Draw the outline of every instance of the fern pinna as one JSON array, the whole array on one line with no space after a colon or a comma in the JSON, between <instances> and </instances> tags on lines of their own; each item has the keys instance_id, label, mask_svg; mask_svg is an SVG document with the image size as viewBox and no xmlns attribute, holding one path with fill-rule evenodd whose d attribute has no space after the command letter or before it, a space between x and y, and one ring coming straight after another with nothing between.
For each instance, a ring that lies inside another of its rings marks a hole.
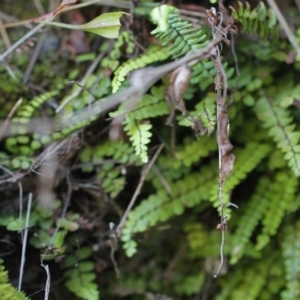
<instances>
[{"instance_id":1,"label":"fern pinna","mask_svg":"<svg viewBox=\"0 0 300 300\"><path fill-rule=\"evenodd\" d=\"M4 300L30 300L30 298L26 297L24 293L19 291L14 287L13 287L9 281L8 273L5 269L3 265L3 261L4 260L0 259L0 288L1 298Z\"/></svg>"},{"instance_id":2,"label":"fern pinna","mask_svg":"<svg viewBox=\"0 0 300 300\"><path fill-rule=\"evenodd\" d=\"M268 133L276 143L278 148L285 154L284 157L288 162L288 166L293 170L296 176L300 176L300 148L299 144L300 138L300 132L295 130L296 125L292 124L292 119L288 110L284 108L285 103L284 105L283 101L289 96L280 94L273 100L269 98L265 97L260 98L255 107L258 117L262 122L263 127L268 128Z\"/></svg>"},{"instance_id":3,"label":"fern pinna","mask_svg":"<svg viewBox=\"0 0 300 300\"><path fill-rule=\"evenodd\" d=\"M157 28L151 34L155 34L157 38L163 41L163 46L168 45L171 43L173 44L167 48L173 56L173 58L181 56L193 49L199 49L204 47L207 45L208 41L205 34L198 28L192 28L192 24L186 21L183 21L181 17L180 17L176 8L167 5L163 5L156 8L151 12L151 16L153 23L157 24Z\"/></svg>"},{"instance_id":4,"label":"fern pinna","mask_svg":"<svg viewBox=\"0 0 300 300\"><path fill-rule=\"evenodd\" d=\"M231 9L234 21L242 24L242 32L253 34L258 34L260 38L265 38L270 36L274 42L277 38L277 32L274 28L277 22L275 12L271 9L267 9L263 2L259 2L258 6L252 10L251 9L250 5L247 1L244 6L243 2L238 1L238 8L230 7Z\"/></svg>"},{"instance_id":5,"label":"fern pinna","mask_svg":"<svg viewBox=\"0 0 300 300\"><path fill-rule=\"evenodd\" d=\"M285 274L287 283L286 288L281 294L281 299L285 300L292 299L298 299L300 296L299 271L300 272L299 265L300 267L299 260L300 249L299 240L299 233L300 225L299 221L291 224L286 224L283 232L284 236L282 243L282 252L284 259Z\"/></svg>"},{"instance_id":6,"label":"fern pinna","mask_svg":"<svg viewBox=\"0 0 300 300\"><path fill-rule=\"evenodd\" d=\"M129 60L120 66L114 73L114 77L112 81L112 91L113 93L117 92L120 88L127 75L134 70L145 67L146 66L154 63L163 61L169 58L170 55L166 48L158 47L153 47L153 48L148 51L148 52L137 57Z\"/></svg>"}]
</instances>

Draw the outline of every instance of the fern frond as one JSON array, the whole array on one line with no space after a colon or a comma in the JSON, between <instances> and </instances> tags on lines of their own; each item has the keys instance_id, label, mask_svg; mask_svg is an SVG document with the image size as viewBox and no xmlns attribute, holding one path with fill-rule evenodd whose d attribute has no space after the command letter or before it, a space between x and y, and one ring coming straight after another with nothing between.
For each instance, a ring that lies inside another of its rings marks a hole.
<instances>
[{"instance_id":1,"label":"fern frond","mask_svg":"<svg viewBox=\"0 0 300 300\"><path fill-rule=\"evenodd\" d=\"M247 204L247 209L244 214L240 219L236 230L233 235L233 248L230 263L235 263L241 258L246 247L255 228L258 224L264 213L268 205L268 199L272 198L277 191L274 187L276 184L266 177L261 177L257 185L254 193L250 199Z\"/></svg>"},{"instance_id":2,"label":"fern frond","mask_svg":"<svg viewBox=\"0 0 300 300\"><path fill-rule=\"evenodd\" d=\"M99 300L99 293L97 284L93 282L95 281L96 275L94 270L95 264L91 261L85 260L91 256L91 249L87 247L82 247L84 248L80 249L79 258L74 255L68 255L65 262L64 267L72 269L65 271L64 278L68 278L65 284L69 291L70 291L80 298L87 300ZM76 269L73 268L76 266Z\"/></svg>"},{"instance_id":3,"label":"fern frond","mask_svg":"<svg viewBox=\"0 0 300 300\"><path fill-rule=\"evenodd\" d=\"M194 260L196 259L203 258L209 256L214 257L212 256L218 257L220 250L220 233L214 227L212 231L207 232L202 224L198 222L189 223L185 224L184 229L190 250L189 253L189 258ZM230 242L232 237L229 231L226 234L226 243L223 250L225 255L229 255L231 248Z\"/></svg>"},{"instance_id":4,"label":"fern frond","mask_svg":"<svg viewBox=\"0 0 300 300\"><path fill-rule=\"evenodd\" d=\"M120 63L120 59L123 54L124 49L125 50L125 54L130 55L134 54L135 46L135 40L132 32L128 30L126 31L122 31L119 35L116 41L113 46L113 49L109 52L109 56L108 57L104 57L101 62L101 67L105 68L109 68L112 72L116 70L119 67Z\"/></svg>"},{"instance_id":5,"label":"fern frond","mask_svg":"<svg viewBox=\"0 0 300 300\"><path fill-rule=\"evenodd\" d=\"M157 38L163 41L163 46L173 43L168 48L169 51L173 57L173 58L182 56L188 52L193 49L200 49L206 46L208 42L205 35L200 28L192 28L192 23L182 20L179 14L177 9L171 6L165 5L161 5L161 6L154 8L151 13L151 18L154 24L159 26L153 31L151 33L156 35Z\"/></svg>"},{"instance_id":6,"label":"fern frond","mask_svg":"<svg viewBox=\"0 0 300 300\"><path fill-rule=\"evenodd\" d=\"M114 74L114 77L112 81L112 92L115 93L119 90L127 75L134 70L144 67L157 62L163 61L169 58L170 56L169 52L168 51L165 47L153 47L150 51L139 56L135 58L129 60L123 64L119 67L117 69Z\"/></svg>"},{"instance_id":7,"label":"fern frond","mask_svg":"<svg viewBox=\"0 0 300 300\"><path fill-rule=\"evenodd\" d=\"M18 156L11 158L10 159L7 155L4 159L4 156L2 161L1 159L1 164L7 167L12 170L16 170L20 169L24 170L28 170L34 161L34 158L23 155L18 155ZM2 159L2 157L0 158Z\"/></svg>"},{"instance_id":8,"label":"fern frond","mask_svg":"<svg viewBox=\"0 0 300 300\"><path fill-rule=\"evenodd\" d=\"M35 97L30 101L26 104L22 105L18 110L15 117L12 120L11 134L19 136L13 136L6 139L5 143L6 149L12 153L16 154L29 155L33 155L34 151L41 147L40 142L38 148L33 142L33 147L30 146L31 139L27 134L27 130L25 124L29 123L31 118L34 114L37 109L44 103L49 100L60 92L57 90L52 90L54 91L47 92ZM47 143L49 140L47 138Z\"/></svg>"},{"instance_id":9,"label":"fern frond","mask_svg":"<svg viewBox=\"0 0 300 300\"><path fill-rule=\"evenodd\" d=\"M191 71L192 71L190 81L191 84L200 86L201 90L204 90L210 85L214 82L214 78L216 74L216 70L214 64L212 60L205 60L201 61L197 62L199 63L194 64Z\"/></svg>"},{"instance_id":10,"label":"fern frond","mask_svg":"<svg viewBox=\"0 0 300 300\"><path fill-rule=\"evenodd\" d=\"M262 219L262 223L263 227L262 232L259 236L258 235L256 249L261 250L269 241L271 236L275 235L287 209L293 200L296 190L298 186L298 179L289 172L285 170L276 174L275 182L279 184L273 186L275 190L277 187L277 191L272 198L269 199L268 206ZM284 185L284 189L282 188Z\"/></svg>"},{"instance_id":11,"label":"fern frond","mask_svg":"<svg viewBox=\"0 0 300 300\"><path fill-rule=\"evenodd\" d=\"M266 282L268 269L266 267L264 262L260 262L260 263L257 262L254 268L249 269L244 272L242 277L242 281L240 285L235 288L230 296L230 300L238 300L242 299L249 300L257 300L260 295Z\"/></svg>"},{"instance_id":12,"label":"fern frond","mask_svg":"<svg viewBox=\"0 0 300 300\"><path fill-rule=\"evenodd\" d=\"M295 299L299 299L300 295L300 284L299 280L300 268L300 223L299 221L295 224L287 224L285 228L282 246L282 251L284 259L285 270L286 276L286 288L281 294L281 299L284 300Z\"/></svg>"},{"instance_id":13,"label":"fern frond","mask_svg":"<svg viewBox=\"0 0 300 300\"><path fill-rule=\"evenodd\" d=\"M268 133L273 139L276 143L278 148L285 154L284 158L288 161L288 166L292 169L296 176L300 176L300 147L299 143L300 137L300 132L295 130L295 126L292 122L292 118L289 112L286 108L281 107L273 102L269 99L262 97L257 103L254 108L257 115L264 127L268 129Z\"/></svg>"},{"instance_id":14,"label":"fern frond","mask_svg":"<svg viewBox=\"0 0 300 300\"><path fill-rule=\"evenodd\" d=\"M242 32L253 34L258 34L260 38L265 38L272 35L272 39L277 39L277 32L275 28L277 21L274 11L266 8L264 3L260 2L256 8L251 11L250 5L247 1L245 5L241 2L239 0L238 5L238 9L236 10L232 7L230 7L234 20L241 23L243 27Z\"/></svg>"},{"instance_id":15,"label":"fern frond","mask_svg":"<svg viewBox=\"0 0 300 300\"><path fill-rule=\"evenodd\" d=\"M215 300L232 300L231 298L232 292L238 285L241 281L243 277L244 271L244 270L239 269L235 271L234 275L230 281L223 282L221 281L222 288L221 289L220 293L216 296Z\"/></svg>"},{"instance_id":16,"label":"fern frond","mask_svg":"<svg viewBox=\"0 0 300 300\"><path fill-rule=\"evenodd\" d=\"M205 280L205 276L203 271L198 272L198 273L193 274L189 273L189 275L180 277L179 276L174 279L177 279L172 282L174 286L177 294L179 295L186 296L190 296L193 294L197 293L201 288Z\"/></svg>"},{"instance_id":17,"label":"fern frond","mask_svg":"<svg viewBox=\"0 0 300 300\"><path fill-rule=\"evenodd\" d=\"M117 164L121 163L122 164L127 164L133 162L137 160L137 158L134 153L134 149L128 144L122 141L107 141L93 147L88 147L84 148L80 155L80 158L83 163L90 163L97 164L105 161L105 159L113 159ZM94 168L88 168L84 171L90 171Z\"/></svg>"},{"instance_id":18,"label":"fern frond","mask_svg":"<svg viewBox=\"0 0 300 300\"><path fill-rule=\"evenodd\" d=\"M29 300L29 298L25 296L25 294L21 292L18 292L9 282L8 274L3 265L3 261L4 260L0 259L0 291L1 299L4 300Z\"/></svg>"},{"instance_id":19,"label":"fern frond","mask_svg":"<svg viewBox=\"0 0 300 300\"><path fill-rule=\"evenodd\" d=\"M156 194L151 195L146 199L142 201L140 205L130 212L127 222L123 230L121 239L124 243L124 248L126 252L127 256L132 256L136 251L136 242L132 240L132 236L136 233L145 231L150 226L154 226L159 222L164 222L174 216L183 214L185 207L193 207L202 201L207 199L209 195L209 188L213 185L216 174L216 167L209 166L204 168L200 174L190 174L186 176L181 180L179 180L171 184L172 195L170 197L164 189L159 190Z\"/></svg>"},{"instance_id":20,"label":"fern frond","mask_svg":"<svg viewBox=\"0 0 300 300\"><path fill-rule=\"evenodd\" d=\"M100 180L102 189L109 195L112 199L116 197L125 186L125 178L122 172L122 168L120 168L120 164L138 164L138 161L140 161L139 157L135 155L135 151L133 147L126 143L122 141L108 141L94 147L88 147L84 148L80 156L81 161L86 165L81 170L88 172L95 171L97 172L97 176ZM93 166L101 165L100 169Z\"/></svg>"},{"instance_id":21,"label":"fern frond","mask_svg":"<svg viewBox=\"0 0 300 300\"><path fill-rule=\"evenodd\" d=\"M35 97L28 103L21 106L18 110L16 116L11 120L14 122L26 123L30 121L30 119L36 110L44 103L49 100L53 97L57 95L59 92L58 90L51 90L53 91L46 92L40 95Z\"/></svg>"},{"instance_id":22,"label":"fern frond","mask_svg":"<svg viewBox=\"0 0 300 300\"><path fill-rule=\"evenodd\" d=\"M140 157L143 163L147 163L148 161L148 152L147 154L148 149L147 144L151 143L150 142L150 139L152 135L151 131L152 125L148 123L139 123L135 120L128 117L127 117L125 122L126 124L124 128L128 135L130 140L131 140L132 144L135 149L136 155Z\"/></svg>"}]
</instances>

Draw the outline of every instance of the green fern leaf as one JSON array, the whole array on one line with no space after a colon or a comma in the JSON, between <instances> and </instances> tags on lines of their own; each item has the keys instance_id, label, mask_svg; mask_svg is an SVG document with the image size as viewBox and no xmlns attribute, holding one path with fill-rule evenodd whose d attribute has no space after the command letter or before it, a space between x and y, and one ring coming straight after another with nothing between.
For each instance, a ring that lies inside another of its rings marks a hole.
<instances>
[{"instance_id":1,"label":"green fern leaf","mask_svg":"<svg viewBox=\"0 0 300 300\"><path fill-rule=\"evenodd\" d=\"M256 300L260 296L263 289L266 283L267 279L267 271L268 271L264 263L260 263L256 262L255 267L247 270L243 273L242 280L241 284L238 286L233 290L230 298L233 300L245 299L250 300Z\"/></svg>"},{"instance_id":2,"label":"green fern leaf","mask_svg":"<svg viewBox=\"0 0 300 300\"><path fill-rule=\"evenodd\" d=\"M153 63L163 61L169 58L170 55L166 48L162 47L153 47L149 52L141 55L128 61L123 64L115 71L114 75L115 75L112 81L112 92L115 93L118 91L124 81L126 76L135 69L142 68Z\"/></svg>"},{"instance_id":3,"label":"green fern leaf","mask_svg":"<svg viewBox=\"0 0 300 300\"><path fill-rule=\"evenodd\" d=\"M174 58L182 56L188 52L193 49L198 49L202 48L206 46L208 42L205 34L201 30L196 28L192 28L192 23L190 23L181 19L176 8L167 5L163 5L153 9L151 16L153 23L159 26L153 31L151 33L156 35L158 39L162 40L162 45L169 45L170 43L174 43L167 48L171 54Z\"/></svg>"},{"instance_id":4,"label":"green fern leaf","mask_svg":"<svg viewBox=\"0 0 300 300\"><path fill-rule=\"evenodd\" d=\"M85 273L84 270L74 270L72 274L70 279L66 281L66 287L77 296L81 298L81 299L90 300L99 300L99 291L97 290L97 286L96 284L92 282L95 278L95 274L93 273Z\"/></svg>"},{"instance_id":5,"label":"green fern leaf","mask_svg":"<svg viewBox=\"0 0 300 300\"><path fill-rule=\"evenodd\" d=\"M147 163L148 161L148 152L147 154L148 149L147 144L151 143L150 142L150 139L152 135L151 130L152 126L151 124L143 123L138 123L137 121L133 120L128 117L126 117L125 125L124 129L127 133L131 141L133 146L135 149L136 155L140 157L143 163Z\"/></svg>"},{"instance_id":6,"label":"green fern leaf","mask_svg":"<svg viewBox=\"0 0 300 300\"><path fill-rule=\"evenodd\" d=\"M233 17L234 21L240 22L243 25L242 32L253 34L258 34L260 38L265 38L271 35L274 40L277 40L277 33L275 29L274 29L277 23L277 20L274 11L270 9L267 10L263 2L260 2L256 8L251 11L250 5L246 1L245 5L239 1L238 4L238 10L236 10L232 7L230 7Z\"/></svg>"},{"instance_id":7,"label":"green fern leaf","mask_svg":"<svg viewBox=\"0 0 300 300\"><path fill-rule=\"evenodd\" d=\"M124 243L124 247L127 256L131 256L136 253L136 243L132 243L132 236L136 233L145 231L148 227L156 225L159 222L164 222L174 216L183 214L185 207L194 207L202 201L208 199L209 195L209 190L214 183L217 169L215 162L214 164L203 168L202 172L199 174L189 174L181 180L179 180L171 184L172 196L168 195L165 189L161 189L155 194L151 195L146 199L142 201L140 205L130 212L127 222L123 230L121 239Z\"/></svg>"},{"instance_id":8,"label":"green fern leaf","mask_svg":"<svg viewBox=\"0 0 300 300\"><path fill-rule=\"evenodd\" d=\"M274 189L277 189L272 198L269 198L268 207L262 220L263 230L262 228L262 233L258 236L256 248L260 251L270 240L270 236L275 235L282 220L286 211L293 200L296 190L298 186L298 182L297 178L285 170L276 174L275 181ZM282 188L284 185L284 189Z\"/></svg>"},{"instance_id":9,"label":"green fern leaf","mask_svg":"<svg viewBox=\"0 0 300 300\"><path fill-rule=\"evenodd\" d=\"M255 111L258 117L262 122L264 127L268 129L268 133L273 139L276 143L278 148L285 154L284 158L288 161L288 164L294 172L296 176L300 176L300 147L299 143L300 137L300 132L294 131L295 125L291 124L292 118L289 113L286 109L281 107L270 100L266 98L260 98L255 107Z\"/></svg>"},{"instance_id":10,"label":"green fern leaf","mask_svg":"<svg viewBox=\"0 0 300 300\"><path fill-rule=\"evenodd\" d=\"M300 246L299 242L300 238L300 222L299 221L295 224L290 223L285 227L283 240L282 245L282 251L284 259L285 270L286 276L286 288L281 294L281 299L284 300L295 299L299 299L300 295L300 285L299 281L300 267Z\"/></svg>"},{"instance_id":11,"label":"green fern leaf","mask_svg":"<svg viewBox=\"0 0 300 300\"><path fill-rule=\"evenodd\" d=\"M110 113L110 116L114 118L127 115L130 119L140 120L152 118L169 114L169 110L166 102L164 98L164 86L158 87L153 87L148 94L144 95L142 99L132 111L128 112L128 105L129 107L128 101L119 106L118 110Z\"/></svg>"},{"instance_id":12,"label":"green fern leaf","mask_svg":"<svg viewBox=\"0 0 300 300\"><path fill-rule=\"evenodd\" d=\"M230 263L234 264L241 258L245 249L256 226L257 226L265 211L267 209L268 201L274 194L272 188L275 184L271 180L265 177L261 177L257 185L256 189L254 193L248 202L247 210L244 214L240 219L236 230L233 234L233 248Z\"/></svg>"},{"instance_id":13,"label":"green fern leaf","mask_svg":"<svg viewBox=\"0 0 300 300\"><path fill-rule=\"evenodd\" d=\"M1 299L4 300L29 300L29 298L25 296L25 294L16 290L9 282L8 274L3 265L3 261L4 260L0 259L0 291Z\"/></svg>"}]
</instances>

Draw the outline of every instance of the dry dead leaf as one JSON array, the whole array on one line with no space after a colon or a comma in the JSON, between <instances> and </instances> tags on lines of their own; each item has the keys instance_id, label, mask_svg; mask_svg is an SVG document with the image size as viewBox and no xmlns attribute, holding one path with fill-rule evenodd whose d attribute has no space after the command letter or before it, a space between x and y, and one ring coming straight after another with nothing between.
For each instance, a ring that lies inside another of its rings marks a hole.
<instances>
[{"instance_id":1,"label":"dry dead leaf","mask_svg":"<svg viewBox=\"0 0 300 300\"><path fill-rule=\"evenodd\" d=\"M191 73L190 69L186 66L180 66L180 67L176 69L171 73L170 80L169 94L173 101L177 109L181 111L184 116L186 114L186 110L185 105L183 100L183 96L189 84L189 81Z\"/></svg>"}]
</instances>

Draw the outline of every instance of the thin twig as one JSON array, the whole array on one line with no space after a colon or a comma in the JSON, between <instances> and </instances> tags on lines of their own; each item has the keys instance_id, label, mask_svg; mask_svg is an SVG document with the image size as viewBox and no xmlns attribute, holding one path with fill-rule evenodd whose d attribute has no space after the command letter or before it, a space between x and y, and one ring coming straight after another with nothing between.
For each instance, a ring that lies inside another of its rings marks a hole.
<instances>
[{"instance_id":1,"label":"thin twig","mask_svg":"<svg viewBox=\"0 0 300 300\"><path fill-rule=\"evenodd\" d=\"M62 212L60 217L61 219L65 218L67 211L68 207L70 203L72 191L72 187L71 182L69 177L69 173L68 171L66 177L68 185L67 195ZM57 226L46 249L42 256L41 261L42 264L44 259L44 258L47 252L51 247L55 238L55 237L58 232L60 228L60 222L58 222Z\"/></svg>"},{"instance_id":2,"label":"thin twig","mask_svg":"<svg viewBox=\"0 0 300 300\"><path fill-rule=\"evenodd\" d=\"M134 204L137 198L141 191L143 185L148 173L152 167L158 156L164 146L165 145L161 144L154 155L151 160L145 167L142 172L142 174L138 185L123 216L119 224L116 229L116 232L119 237L124 226L126 222L128 215Z\"/></svg>"},{"instance_id":3,"label":"thin twig","mask_svg":"<svg viewBox=\"0 0 300 300\"><path fill-rule=\"evenodd\" d=\"M2 27L3 23L2 19L0 17L0 30L3 40L4 43L7 49L8 48L11 46L11 43L8 35L6 29Z\"/></svg>"},{"instance_id":4,"label":"thin twig","mask_svg":"<svg viewBox=\"0 0 300 300\"><path fill-rule=\"evenodd\" d=\"M46 13L42 4L40 0L33 0L35 6L37 10L40 15L44 15Z\"/></svg>"},{"instance_id":5,"label":"thin twig","mask_svg":"<svg viewBox=\"0 0 300 300\"><path fill-rule=\"evenodd\" d=\"M37 60L38 60L40 53L45 41L44 38L46 36L45 32L39 39L39 40L31 56L30 61L23 77L22 82L23 84L27 84L27 82L34 67Z\"/></svg>"},{"instance_id":6,"label":"thin twig","mask_svg":"<svg viewBox=\"0 0 300 300\"><path fill-rule=\"evenodd\" d=\"M80 87L65 99L61 105L56 109L56 113L57 113L66 105L71 101L78 96L83 89L84 84L85 85L88 79L95 69L99 63L106 53L107 52L104 52L100 53L90 66L84 76L80 82L80 84L82 87Z\"/></svg>"},{"instance_id":7,"label":"thin twig","mask_svg":"<svg viewBox=\"0 0 300 300\"><path fill-rule=\"evenodd\" d=\"M44 265L41 260L41 266L45 269L47 276L47 278L45 288L45 295L44 300L48 300L50 289L50 276L49 267L48 265Z\"/></svg>"},{"instance_id":8,"label":"thin twig","mask_svg":"<svg viewBox=\"0 0 300 300\"><path fill-rule=\"evenodd\" d=\"M22 246L22 253L20 269L19 280L18 287L18 291L21 291L22 281L24 269L25 261L26 247L28 234L29 220L32 202L32 193L30 193L28 199L27 211L26 216L25 229L24 238Z\"/></svg>"},{"instance_id":9,"label":"thin twig","mask_svg":"<svg viewBox=\"0 0 300 300\"><path fill-rule=\"evenodd\" d=\"M235 65L235 69L237 76L237 80L238 80L240 76L240 72L238 62L237 56L235 50L235 42L233 33L230 33L231 36L230 41L231 41L230 44L231 50L233 57Z\"/></svg>"},{"instance_id":10,"label":"thin twig","mask_svg":"<svg viewBox=\"0 0 300 300\"><path fill-rule=\"evenodd\" d=\"M300 47L297 41L295 36L292 32L285 18L278 7L275 1L273 0L267 0L268 3L275 13L277 18L277 19L281 25L287 36L287 37L297 53L298 56L300 56Z\"/></svg>"},{"instance_id":11,"label":"thin twig","mask_svg":"<svg viewBox=\"0 0 300 300\"><path fill-rule=\"evenodd\" d=\"M11 77L12 79L17 81L17 78L15 74L8 63L7 62L3 62L4 67L5 65L6 70Z\"/></svg>"},{"instance_id":12,"label":"thin twig","mask_svg":"<svg viewBox=\"0 0 300 300\"><path fill-rule=\"evenodd\" d=\"M64 9L64 13L66 11L77 9L95 4L103 5L107 6L116 7L120 8L129 9L129 5L128 1L123 1L117 0L119 1L107 0L90 0L90 1L74 5L68 7Z\"/></svg>"},{"instance_id":13,"label":"thin twig","mask_svg":"<svg viewBox=\"0 0 300 300\"><path fill-rule=\"evenodd\" d=\"M20 106L22 102L22 98L20 98L14 105L8 115L0 129L0 141L2 140L3 136L3 134L8 125L10 120L19 106Z\"/></svg>"},{"instance_id":14,"label":"thin twig","mask_svg":"<svg viewBox=\"0 0 300 300\"><path fill-rule=\"evenodd\" d=\"M22 216L23 202L23 187L21 183L21 182L18 181L19 191L19 220L21 225L22 220ZM23 241L24 244L23 234L22 230L21 233L21 237Z\"/></svg>"},{"instance_id":15,"label":"thin twig","mask_svg":"<svg viewBox=\"0 0 300 300\"><path fill-rule=\"evenodd\" d=\"M160 171L154 164L152 168L153 171L157 176L160 180L166 191L167 191L168 195L171 195L172 193L171 187L170 186L168 182L161 172Z\"/></svg>"},{"instance_id":16,"label":"thin twig","mask_svg":"<svg viewBox=\"0 0 300 300\"><path fill-rule=\"evenodd\" d=\"M35 27L33 28L26 34L15 43L8 49L2 54L0 56L0 62L1 62L11 53L15 50L21 45L29 38L37 32L42 28L43 28L44 24L42 22Z\"/></svg>"},{"instance_id":17,"label":"thin twig","mask_svg":"<svg viewBox=\"0 0 300 300\"><path fill-rule=\"evenodd\" d=\"M222 230L222 239L220 249L220 256L221 260L217 271L215 275L212 277L217 278L218 274L219 274L221 269L223 265L224 259L223 250L225 239L225 230Z\"/></svg>"}]
</instances>

